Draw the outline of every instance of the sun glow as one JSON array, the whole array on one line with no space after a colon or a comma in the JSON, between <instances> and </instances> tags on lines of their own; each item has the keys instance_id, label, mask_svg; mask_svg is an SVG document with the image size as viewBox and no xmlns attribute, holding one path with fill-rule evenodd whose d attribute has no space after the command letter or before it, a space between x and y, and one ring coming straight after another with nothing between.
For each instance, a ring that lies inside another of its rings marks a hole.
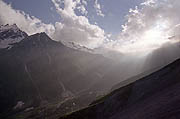
<instances>
[{"instance_id":1,"label":"sun glow","mask_svg":"<svg viewBox=\"0 0 180 119\"><path fill-rule=\"evenodd\" d=\"M167 33L162 29L159 29L155 27L156 28L149 29L151 30L145 31L145 32L142 37L141 40L142 38L142 43L143 41L145 45L148 46L150 45L159 46L169 41Z\"/></svg>"},{"instance_id":2,"label":"sun glow","mask_svg":"<svg viewBox=\"0 0 180 119\"><path fill-rule=\"evenodd\" d=\"M141 33L138 34L140 34L139 36L132 34L132 41L127 43L128 44L124 45L120 48L121 52L127 52L125 53L130 52L130 53L135 52L150 52L160 47L164 44L171 41L169 38L171 36L167 35L169 34L169 23L166 21L161 21L163 20L156 22L157 23L152 26L146 29Z\"/></svg>"},{"instance_id":3,"label":"sun glow","mask_svg":"<svg viewBox=\"0 0 180 119\"><path fill-rule=\"evenodd\" d=\"M168 35L169 25L168 21L161 21L163 20L156 22L156 24L150 29L146 31L145 32L142 38L147 45L153 45L159 47L163 44L167 42L169 42Z\"/></svg>"}]
</instances>

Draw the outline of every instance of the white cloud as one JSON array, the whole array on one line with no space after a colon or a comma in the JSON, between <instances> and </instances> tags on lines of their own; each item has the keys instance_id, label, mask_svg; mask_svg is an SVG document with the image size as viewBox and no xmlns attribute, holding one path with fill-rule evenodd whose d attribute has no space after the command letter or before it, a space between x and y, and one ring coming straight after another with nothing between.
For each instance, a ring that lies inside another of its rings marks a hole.
<instances>
[{"instance_id":1,"label":"white cloud","mask_svg":"<svg viewBox=\"0 0 180 119\"><path fill-rule=\"evenodd\" d=\"M77 16L75 11L78 10L83 14L81 15L87 15L87 11L85 7L86 5L87 7L87 1L83 0L51 0L54 4L58 14L61 16L61 20L54 25L50 24L46 24L44 23L39 19L33 16L31 16L27 14L22 11L13 9L10 5L6 4L4 1L0 0L0 24L12 24L16 23L18 27L29 34L29 35L40 32L46 32L49 36L55 40L59 41L68 42L74 42L85 46L90 48L94 48L97 47L103 43L106 38L105 34L103 29L96 25L90 24L88 18L85 16Z\"/></svg>"},{"instance_id":2,"label":"white cloud","mask_svg":"<svg viewBox=\"0 0 180 119\"><path fill-rule=\"evenodd\" d=\"M54 39L59 40L66 42L74 42L85 46L90 48L94 48L97 47L103 43L106 38L105 34L103 29L96 25L90 24L88 18L84 16L77 16L75 12L75 8L76 10L79 3L80 5L80 1L78 0L72 1L74 0L65 0L63 1L64 5L63 7L59 7L62 5L58 0L52 0L52 1L56 7L57 11L61 17L62 18L62 22L57 22L55 26L56 32L55 30Z\"/></svg>"},{"instance_id":3,"label":"white cloud","mask_svg":"<svg viewBox=\"0 0 180 119\"><path fill-rule=\"evenodd\" d=\"M81 5L76 8L84 15L87 15L88 13L88 12L85 7L85 6L81 4Z\"/></svg>"},{"instance_id":4,"label":"white cloud","mask_svg":"<svg viewBox=\"0 0 180 119\"><path fill-rule=\"evenodd\" d=\"M27 14L22 11L13 9L12 7L1 0L0 1L0 22L1 26L3 24L12 24L16 23L18 27L29 34L29 35L40 32L45 32L50 35L54 32L54 26L51 24L46 24L42 23L42 21L37 18L33 16L31 16Z\"/></svg>"},{"instance_id":5,"label":"white cloud","mask_svg":"<svg viewBox=\"0 0 180 119\"><path fill-rule=\"evenodd\" d=\"M154 4L158 1L156 0L146 0L145 2L141 3L141 5L145 5L149 6Z\"/></svg>"},{"instance_id":6,"label":"white cloud","mask_svg":"<svg viewBox=\"0 0 180 119\"><path fill-rule=\"evenodd\" d=\"M86 16L88 13L86 9L88 2L84 0L52 0L55 6L57 12L61 17L60 21L54 25L50 24L45 24L39 19L35 17L29 15L21 11L13 9L11 6L0 0L0 24L12 24L16 23L20 28L29 34L40 32L45 32L53 38L54 40L66 42L75 42L76 44L83 45L89 48L96 48L100 46L103 47L123 52L150 51L159 47L164 43L169 42L174 42L180 39L180 17L179 13L180 9L180 0L147 0L138 7L129 10L129 14L126 16L127 22L122 26L123 30L119 34L116 40L110 40L113 36L105 34L104 30L99 27L98 24L91 24ZM101 7L97 0L95 0L94 7L98 9L102 12ZM78 16L75 10L79 10L83 15Z\"/></svg>"},{"instance_id":7,"label":"white cloud","mask_svg":"<svg viewBox=\"0 0 180 119\"><path fill-rule=\"evenodd\" d=\"M130 8L129 13L126 17L127 18L127 22L122 26L123 28L122 32L118 35L118 40L112 42L108 44L110 48L116 49L125 52L131 52L142 51L142 52L146 51L150 51L159 47L163 44L169 42L174 42L178 39L180 38L180 26L177 24L180 24L180 17L179 13L180 9L180 1L178 0L146 0L145 2L141 4L140 8L136 7L135 9L131 9ZM175 37L170 37L173 36Z\"/></svg>"},{"instance_id":8,"label":"white cloud","mask_svg":"<svg viewBox=\"0 0 180 119\"><path fill-rule=\"evenodd\" d=\"M82 0L82 2L86 7L87 5L87 1L86 0Z\"/></svg>"},{"instance_id":9,"label":"white cloud","mask_svg":"<svg viewBox=\"0 0 180 119\"><path fill-rule=\"evenodd\" d=\"M105 16L102 11L101 8L101 6L98 2L98 0L95 0L94 7L96 11L98 16L100 16L105 17Z\"/></svg>"}]
</instances>

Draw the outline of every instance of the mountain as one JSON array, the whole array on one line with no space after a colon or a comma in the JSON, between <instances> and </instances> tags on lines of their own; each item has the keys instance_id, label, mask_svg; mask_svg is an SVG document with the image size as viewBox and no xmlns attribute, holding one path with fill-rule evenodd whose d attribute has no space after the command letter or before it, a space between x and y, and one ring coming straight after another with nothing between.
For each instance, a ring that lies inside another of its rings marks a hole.
<instances>
[{"instance_id":1,"label":"mountain","mask_svg":"<svg viewBox=\"0 0 180 119\"><path fill-rule=\"evenodd\" d=\"M7 43L7 47L0 48L0 100L0 116L6 117L6 116L17 113L32 107L35 108L44 105L44 106L53 103L61 103L69 105L71 101L72 103L76 102L76 106L72 109L68 109L63 112L63 114L68 112L73 111L88 105L92 101L100 94L105 93L115 82L111 83L105 82L109 80L104 76L108 74L115 65L113 61L109 59L97 54L93 54L75 49L70 48L64 45L60 42L53 41L49 36L44 33L39 33L29 36L25 33L20 30L16 25L6 25L1 27L1 40L11 41L12 44ZM19 39L16 43L14 39ZM58 109L63 107L59 107Z\"/></svg>"},{"instance_id":2,"label":"mountain","mask_svg":"<svg viewBox=\"0 0 180 119\"><path fill-rule=\"evenodd\" d=\"M122 87L105 96L94 102L88 107L84 109L65 116L59 119L178 119L180 116L179 110L180 108L180 95L179 97L180 89L180 59L179 59L174 62L155 72L128 85Z\"/></svg>"},{"instance_id":3,"label":"mountain","mask_svg":"<svg viewBox=\"0 0 180 119\"><path fill-rule=\"evenodd\" d=\"M170 63L171 63L176 60L180 58L180 47L179 42L175 43L167 43L163 45L159 48L150 53L146 58L145 62L142 63L144 63L141 70L142 72L137 75L133 76L130 76L132 77L126 79L126 80L120 82L113 86L111 90L114 90L126 85L127 85L133 82L150 74L156 71L157 71ZM135 68L134 70L136 70Z\"/></svg>"},{"instance_id":4,"label":"mountain","mask_svg":"<svg viewBox=\"0 0 180 119\"><path fill-rule=\"evenodd\" d=\"M12 25L8 25L8 24L6 25L1 25L0 28L0 49L5 48L6 48L10 49L12 46L12 44L20 42L21 40L28 36L27 34L19 29L16 24Z\"/></svg>"},{"instance_id":5,"label":"mountain","mask_svg":"<svg viewBox=\"0 0 180 119\"><path fill-rule=\"evenodd\" d=\"M15 25L4 25L6 26L1 26L0 35L1 40L0 45L1 46L0 51L0 100L0 118L7 118L18 119L23 116L23 119L36 118L45 118L56 119L63 115L80 109L88 106L92 101L108 92L113 85L113 90L129 84L150 74L165 65L165 63L156 64L154 61L162 56L153 54L146 59L149 59L145 62L146 66L138 59L133 59L133 57L129 56L105 49L94 49L100 53L98 55L92 50L74 43L69 43L69 45L52 40L46 33L39 33L29 36ZM176 55L178 58L178 53L167 59L167 63L173 60ZM167 48L165 52L170 51L169 54L175 50L170 50ZM163 54L164 50L160 50L163 52L157 52L157 54ZM120 85L114 86L114 85L120 82ZM142 71L140 66L144 66ZM178 52L178 47L175 52ZM6 41L5 46L3 43ZM126 80L127 78L131 79Z\"/></svg>"},{"instance_id":6,"label":"mountain","mask_svg":"<svg viewBox=\"0 0 180 119\"><path fill-rule=\"evenodd\" d=\"M146 60L146 62L143 68L144 71L145 69L148 70L153 69L158 67L162 67L161 68L169 64L169 63L174 61L178 59L179 57L180 59L180 43L179 42L175 43L167 43L163 45L159 48L154 51L150 54L148 56Z\"/></svg>"},{"instance_id":7,"label":"mountain","mask_svg":"<svg viewBox=\"0 0 180 119\"><path fill-rule=\"evenodd\" d=\"M60 100L67 97L71 97L77 93L84 90L88 89L95 80L99 80L98 69L89 76L88 69L84 68L91 68L85 65L91 60L98 58L98 56L96 56L73 50L64 46L63 44L56 42L52 40L44 33L40 33L27 37L20 42L16 44L14 44L12 48L0 51L0 89L1 87L0 96L1 100L0 105L0 113L16 105L17 102L21 101L27 105L31 105L35 102L40 103L38 102L46 101L51 102L56 100ZM89 58L83 62L83 59L81 60L82 62L78 62L79 58L83 58ZM97 67L101 67L98 64Z\"/></svg>"}]
</instances>

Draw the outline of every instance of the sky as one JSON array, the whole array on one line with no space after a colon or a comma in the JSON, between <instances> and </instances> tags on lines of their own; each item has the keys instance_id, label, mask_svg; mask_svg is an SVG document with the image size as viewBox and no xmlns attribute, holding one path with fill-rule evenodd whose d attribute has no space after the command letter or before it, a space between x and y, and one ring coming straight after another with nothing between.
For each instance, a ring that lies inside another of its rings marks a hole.
<instances>
[{"instance_id":1,"label":"sky","mask_svg":"<svg viewBox=\"0 0 180 119\"><path fill-rule=\"evenodd\" d=\"M109 32L115 34L119 32L120 29L121 31L121 25L125 23L125 18L124 16L128 14L130 8L135 8L135 6L139 6L143 1L144 0L99 0L98 3L101 4L102 8L101 10L105 16L103 17L97 15L92 7L93 7L94 0L89 0L90 2L88 7L89 9L88 10L89 14L87 16L91 23L96 23L107 32ZM59 21L59 16L56 12L55 7L52 1L50 0L25 0L4 0L5 3L11 4L14 9L21 10L28 14L32 16L34 16L40 19L45 23L53 23L53 24L58 21Z\"/></svg>"},{"instance_id":2,"label":"sky","mask_svg":"<svg viewBox=\"0 0 180 119\"><path fill-rule=\"evenodd\" d=\"M166 43L170 43L177 42L180 36L180 17L179 13L180 9L180 0L33 0L29 1L21 0L0 0L0 25L7 24L11 24L16 23L18 27L29 34L29 35L40 32L45 32L54 40L68 43L73 42L80 45L85 46L92 49L97 48L103 48L111 50L115 50L123 53L140 52L148 52L158 48L162 45Z\"/></svg>"}]
</instances>

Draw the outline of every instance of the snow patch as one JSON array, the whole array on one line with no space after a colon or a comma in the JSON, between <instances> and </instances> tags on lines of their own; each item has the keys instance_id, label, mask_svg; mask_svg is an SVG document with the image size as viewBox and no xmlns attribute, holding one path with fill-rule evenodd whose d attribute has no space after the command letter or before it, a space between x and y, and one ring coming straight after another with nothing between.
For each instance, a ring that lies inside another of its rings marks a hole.
<instances>
[{"instance_id":1,"label":"snow patch","mask_svg":"<svg viewBox=\"0 0 180 119\"><path fill-rule=\"evenodd\" d=\"M13 108L14 110L19 109L21 109L25 103L22 101L18 101L17 103Z\"/></svg>"},{"instance_id":2,"label":"snow patch","mask_svg":"<svg viewBox=\"0 0 180 119\"><path fill-rule=\"evenodd\" d=\"M0 28L0 49L6 48L10 49L12 48L14 43L17 43L24 39L27 35L26 33L21 31L17 26L16 24L12 25L8 25L8 24L6 25L1 25Z\"/></svg>"},{"instance_id":3,"label":"snow patch","mask_svg":"<svg viewBox=\"0 0 180 119\"><path fill-rule=\"evenodd\" d=\"M23 37L19 37L12 39L13 38L9 38L4 40L0 40L0 49L3 48L1 49L6 48L11 49L12 48L14 43L18 43L19 42L23 39L25 38Z\"/></svg>"},{"instance_id":4,"label":"snow patch","mask_svg":"<svg viewBox=\"0 0 180 119\"><path fill-rule=\"evenodd\" d=\"M34 109L34 107L29 107L31 108L27 108L26 107L25 112L28 112Z\"/></svg>"}]
</instances>

